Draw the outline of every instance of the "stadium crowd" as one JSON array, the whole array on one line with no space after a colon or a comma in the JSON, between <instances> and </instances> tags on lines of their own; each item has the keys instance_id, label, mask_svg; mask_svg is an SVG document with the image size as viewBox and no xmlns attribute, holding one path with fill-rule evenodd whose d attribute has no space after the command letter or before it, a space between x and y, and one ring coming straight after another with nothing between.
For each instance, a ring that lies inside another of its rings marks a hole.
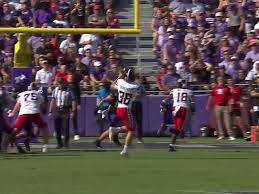
<instances>
[{"instance_id":1,"label":"stadium crowd","mask_svg":"<svg viewBox=\"0 0 259 194\"><path fill-rule=\"evenodd\" d=\"M31 48L31 54L32 62L30 65L33 69L33 74L34 80L38 83L47 84L51 85L57 77L62 77L67 80L69 74L76 78L76 81L84 86L84 89L95 90L99 83L105 79L110 81L116 79L118 75L118 68L120 64L120 56L116 49L116 44L117 36L112 34L98 35L100 34L66 34L51 35L49 34L32 34L28 39L28 43ZM5 27L27 27L50 28L76 28L80 27L103 28L120 28L119 20L116 15L117 0L75 0L71 1L61 0L5 0L0 2L0 16L1 14L0 26ZM17 41L17 34L8 34L0 34L0 58L1 70L0 77L4 83L10 83L12 78L11 75L11 70L13 66L14 50L14 46Z\"/></svg>"},{"instance_id":2,"label":"stadium crowd","mask_svg":"<svg viewBox=\"0 0 259 194\"><path fill-rule=\"evenodd\" d=\"M220 75L226 78L231 77L237 84L253 83L258 75L259 69L259 0L253 0L175 0L171 1L165 0L153 0L153 16L151 26L153 33L153 50L161 64L161 68L157 75L156 79L159 90L166 90L174 88L178 79L181 78L194 84L200 84L204 86L198 87L198 89L210 89L211 83L215 83L217 75Z\"/></svg>"}]
</instances>

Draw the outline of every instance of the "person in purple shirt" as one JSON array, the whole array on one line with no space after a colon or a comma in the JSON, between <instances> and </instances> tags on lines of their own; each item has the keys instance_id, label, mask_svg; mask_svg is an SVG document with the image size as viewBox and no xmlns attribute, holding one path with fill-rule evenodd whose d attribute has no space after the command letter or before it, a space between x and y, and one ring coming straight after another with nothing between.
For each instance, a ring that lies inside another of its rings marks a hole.
<instances>
[{"instance_id":1,"label":"person in purple shirt","mask_svg":"<svg viewBox=\"0 0 259 194\"><path fill-rule=\"evenodd\" d=\"M166 42L162 48L162 59L163 61L167 61L171 63L176 63L176 56L178 52L178 50L175 45L174 39L174 35L171 35L167 38L169 38L168 42Z\"/></svg>"},{"instance_id":2,"label":"person in purple shirt","mask_svg":"<svg viewBox=\"0 0 259 194\"><path fill-rule=\"evenodd\" d=\"M101 62L97 61L96 60L93 64L94 68L93 66L91 70L90 71L90 75L91 83L93 87L93 90L96 91L98 85L102 82L103 82L106 76L106 72L104 68L102 66Z\"/></svg>"},{"instance_id":3,"label":"person in purple shirt","mask_svg":"<svg viewBox=\"0 0 259 194\"><path fill-rule=\"evenodd\" d=\"M219 67L224 66L225 68L225 72L232 77L233 80L237 79L238 69L239 71L240 67L238 63L237 58L234 56L231 57L228 52L224 52L224 61L223 61L218 65Z\"/></svg>"},{"instance_id":4,"label":"person in purple shirt","mask_svg":"<svg viewBox=\"0 0 259 194\"><path fill-rule=\"evenodd\" d=\"M227 29L227 24L223 19L223 13L221 12L217 12L215 16L216 16L215 29L215 34L217 39L220 39L223 35L224 37L224 33Z\"/></svg>"},{"instance_id":5,"label":"person in purple shirt","mask_svg":"<svg viewBox=\"0 0 259 194\"><path fill-rule=\"evenodd\" d=\"M69 15L70 10L70 6L69 3L68 3L64 0L58 0L57 4L56 5L56 11L58 11L62 13L62 15L63 13L66 19Z\"/></svg>"},{"instance_id":6,"label":"person in purple shirt","mask_svg":"<svg viewBox=\"0 0 259 194\"><path fill-rule=\"evenodd\" d=\"M20 9L17 13L17 19L18 21L17 26L25 26L32 27L33 23L33 15L29 8L28 7L27 2L25 1L21 1L21 11Z\"/></svg>"},{"instance_id":7,"label":"person in purple shirt","mask_svg":"<svg viewBox=\"0 0 259 194\"><path fill-rule=\"evenodd\" d=\"M4 35L5 36L4 43L4 50L2 52L7 55L9 54L13 54L14 52L14 47L17 41L17 38L12 34L9 33Z\"/></svg>"},{"instance_id":8,"label":"person in purple shirt","mask_svg":"<svg viewBox=\"0 0 259 194\"><path fill-rule=\"evenodd\" d=\"M175 66L171 65L169 65L167 69L167 74L163 77L162 84L164 90L168 91L170 89L174 89L177 85L177 80L180 79L180 75L176 73L176 69Z\"/></svg>"},{"instance_id":9,"label":"person in purple shirt","mask_svg":"<svg viewBox=\"0 0 259 194\"><path fill-rule=\"evenodd\" d=\"M52 14L50 8L50 3L48 2L40 2L38 10L37 8L33 14L33 26L36 27L40 27L44 24L46 23L50 25L53 20Z\"/></svg>"}]
</instances>

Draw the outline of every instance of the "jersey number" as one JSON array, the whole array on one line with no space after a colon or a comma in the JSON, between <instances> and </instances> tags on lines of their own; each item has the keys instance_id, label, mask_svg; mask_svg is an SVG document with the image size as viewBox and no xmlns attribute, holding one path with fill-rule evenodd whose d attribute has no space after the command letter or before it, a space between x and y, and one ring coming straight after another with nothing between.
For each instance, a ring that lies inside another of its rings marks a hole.
<instances>
[{"instance_id":1,"label":"jersey number","mask_svg":"<svg viewBox=\"0 0 259 194\"><path fill-rule=\"evenodd\" d=\"M177 96L177 102L183 102L187 101L187 98L188 94L186 93L178 93Z\"/></svg>"},{"instance_id":2,"label":"jersey number","mask_svg":"<svg viewBox=\"0 0 259 194\"><path fill-rule=\"evenodd\" d=\"M127 105L128 105L132 96L132 94L126 93L122 91L119 91L119 101L118 99L119 103L121 103Z\"/></svg>"},{"instance_id":3,"label":"jersey number","mask_svg":"<svg viewBox=\"0 0 259 194\"><path fill-rule=\"evenodd\" d=\"M29 100L28 99L29 96L32 101L36 101L37 99L37 94L35 93L28 93L30 94L25 94L25 101Z\"/></svg>"}]
</instances>

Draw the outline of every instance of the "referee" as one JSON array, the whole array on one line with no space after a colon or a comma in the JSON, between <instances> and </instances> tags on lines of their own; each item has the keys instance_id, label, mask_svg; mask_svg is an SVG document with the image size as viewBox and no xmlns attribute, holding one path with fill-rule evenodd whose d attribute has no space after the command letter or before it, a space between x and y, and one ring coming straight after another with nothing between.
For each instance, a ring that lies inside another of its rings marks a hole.
<instances>
[{"instance_id":1,"label":"referee","mask_svg":"<svg viewBox=\"0 0 259 194\"><path fill-rule=\"evenodd\" d=\"M75 96L72 91L68 88L64 79L65 78L57 78L57 86L54 90L52 94L52 98L50 103L49 114L51 118L54 108L56 108L55 121L55 126L57 142L57 149L61 149L64 145L65 148L69 148L69 123L70 117L73 118L76 110L76 100ZM63 144L62 140L61 135L63 131L64 133L65 138Z\"/></svg>"}]
</instances>

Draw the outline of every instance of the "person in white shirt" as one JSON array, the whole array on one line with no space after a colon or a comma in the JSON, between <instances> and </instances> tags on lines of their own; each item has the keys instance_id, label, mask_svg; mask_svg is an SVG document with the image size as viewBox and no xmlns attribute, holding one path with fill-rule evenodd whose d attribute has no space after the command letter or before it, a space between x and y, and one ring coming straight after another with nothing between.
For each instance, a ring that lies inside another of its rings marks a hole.
<instances>
[{"instance_id":1,"label":"person in white shirt","mask_svg":"<svg viewBox=\"0 0 259 194\"><path fill-rule=\"evenodd\" d=\"M45 84L49 84L51 83L53 74L52 74L49 63L47 60L44 60L42 63L42 69L37 71L36 75L35 80L36 83Z\"/></svg>"},{"instance_id":2,"label":"person in white shirt","mask_svg":"<svg viewBox=\"0 0 259 194\"><path fill-rule=\"evenodd\" d=\"M68 52L65 51L69 48L74 49L72 50L77 50L77 45L73 40L73 36L72 34L68 34L66 39L62 41L59 47L60 51L64 54Z\"/></svg>"},{"instance_id":3,"label":"person in white shirt","mask_svg":"<svg viewBox=\"0 0 259 194\"><path fill-rule=\"evenodd\" d=\"M8 116L12 117L18 113L18 117L15 123L14 129L12 133L15 139L16 138L21 137L21 131L22 129L26 130L29 126L33 126L34 123L39 129L42 129L43 134L42 132L44 143L44 144L42 148L42 152L47 152L48 137L48 133L47 124L42 118L40 113L41 111L41 106L44 102L44 99L40 92L39 92L34 88L36 88L35 84L31 84L28 88L28 90L20 93L18 96L17 101L12 111ZM22 133L25 136L29 135L30 132L26 131Z\"/></svg>"}]
</instances>

